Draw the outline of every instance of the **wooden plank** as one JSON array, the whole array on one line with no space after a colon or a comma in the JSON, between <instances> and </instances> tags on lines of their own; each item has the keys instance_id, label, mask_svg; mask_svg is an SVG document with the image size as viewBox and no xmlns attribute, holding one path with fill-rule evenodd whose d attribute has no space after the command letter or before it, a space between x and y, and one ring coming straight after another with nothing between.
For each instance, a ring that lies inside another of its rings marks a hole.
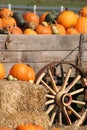
<instances>
[{"instance_id":1,"label":"wooden plank","mask_svg":"<svg viewBox=\"0 0 87 130\"><path fill-rule=\"evenodd\" d=\"M71 50L75 48L79 45L79 36L81 35L71 35L73 36L67 35L48 35L50 36L46 35L37 35L33 36L31 35L27 36L22 34L23 35L10 35L10 41L11 41L8 45L8 50L20 50L18 51L23 50ZM7 36L8 35L0 35L0 50L5 50L5 43Z\"/></svg>"},{"instance_id":2,"label":"wooden plank","mask_svg":"<svg viewBox=\"0 0 87 130\"><path fill-rule=\"evenodd\" d=\"M25 51L21 52L23 51L17 52L19 51L15 52L17 51L13 52L15 51L11 52L7 51L6 52L4 51L5 52L0 52L0 61L3 62L17 62L21 61L28 62L35 62L33 63L38 62L47 62L56 61L60 60L59 61L65 58L70 52L71 51L30 51L32 52L28 51ZM68 57L67 57L66 61L75 61L77 53L77 51L76 51L73 53ZM84 59L87 60L87 57Z\"/></svg>"}]
</instances>

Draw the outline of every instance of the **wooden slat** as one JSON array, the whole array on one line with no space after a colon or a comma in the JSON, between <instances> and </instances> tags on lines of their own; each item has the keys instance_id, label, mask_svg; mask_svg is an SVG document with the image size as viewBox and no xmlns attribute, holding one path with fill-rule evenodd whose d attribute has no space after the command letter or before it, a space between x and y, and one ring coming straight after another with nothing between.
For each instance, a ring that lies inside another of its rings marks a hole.
<instances>
[{"instance_id":1,"label":"wooden slat","mask_svg":"<svg viewBox=\"0 0 87 130\"><path fill-rule=\"evenodd\" d=\"M23 35L10 35L11 44L10 42L8 45L8 50L71 50L77 47L79 42L79 35L75 36L77 35L68 36L67 34L67 36L65 35L43 35L45 36L41 35L37 35L33 36L32 35L28 36L21 34ZM0 35L0 47L1 51L3 49L4 51L5 47L5 43L7 36L8 35Z\"/></svg>"},{"instance_id":2,"label":"wooden slat","mask_svg":"<svg viewBox=\"0 0 87 130\"><path fill-rule=\"evenodd\" d=\"M3 62L17 62L21 61L28 62L35 62L33 63L38 62L46 62L51 61L49 62L54 61L60 61L61 60L70 53L69 51L63 52L65 51L30 51L32 52L28 51L26 51L20 52L22 51L18 52L19 51L15 52L17 51L13 52L15 51L11 52L7 51L5 52L0 52L0 61ZM75 55L76 57L77 52L73 52L75 53L71 53L73 54L69 56L66 60L67 61L74 61L75 59ZM87 61L87 56L86 59Z\"/></svg>"}]
</instances>

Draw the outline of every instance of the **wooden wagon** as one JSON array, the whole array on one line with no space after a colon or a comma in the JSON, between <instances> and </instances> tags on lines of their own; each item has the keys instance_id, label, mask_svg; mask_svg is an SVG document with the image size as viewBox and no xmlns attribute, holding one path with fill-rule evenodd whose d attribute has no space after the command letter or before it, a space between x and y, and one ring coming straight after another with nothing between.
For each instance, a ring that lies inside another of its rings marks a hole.
<instances>
[{"instance_id":1,"label":"wooden wagon","mask_svg":"<svg viewBox=\"0 0 87 130\"><path fill-rule=\"evenodd\" d=\"M54 123L58 122L59 125L63 124L67 125L78 122L77 124L81 124L83 121L87 116L87 86L87 35L38 35L32 36L34 35L2 35L1 33L0 38L0 62L4 63L6 68L7 76L11 66L15 63L22 62L26 63L32 66L34 69L36 73L36 79L35 83L39 85L42 84L48 89L46 105L45 109L46 113L50 116L50 126ZM71 112L72 114L68 113ZM66 118L66 123L65 121Z\"/></svg>"}]
</instances>

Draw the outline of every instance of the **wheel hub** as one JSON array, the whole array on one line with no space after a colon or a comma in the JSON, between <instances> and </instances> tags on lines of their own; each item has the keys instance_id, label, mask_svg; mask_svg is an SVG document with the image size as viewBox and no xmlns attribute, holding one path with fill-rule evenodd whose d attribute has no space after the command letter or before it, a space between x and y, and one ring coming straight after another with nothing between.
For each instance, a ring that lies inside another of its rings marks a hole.
<instances>
[{"instance_id":1,"label":"wheel hub","mask_svg":"<svg viewBox=\"0 0 87 130\"><path fill-rule=\"evenodd\" d=\"M59 91L56 95L55 98L56 104L60 107L65 106L69 106L71 104L72 100L72 96L68 93L64 93L63 91Z\"/></svg>"}]
</instances>

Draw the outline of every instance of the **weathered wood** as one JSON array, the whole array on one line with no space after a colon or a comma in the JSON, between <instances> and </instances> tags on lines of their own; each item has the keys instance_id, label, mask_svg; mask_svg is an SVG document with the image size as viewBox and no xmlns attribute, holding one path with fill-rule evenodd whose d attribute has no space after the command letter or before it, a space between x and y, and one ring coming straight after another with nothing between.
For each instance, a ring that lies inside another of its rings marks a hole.
<instances>
[{"instance_id":1,"label":"weathered wood","mask_svg":"<svg viewBox=\"0 0 87 130\"><path fill-rule=\"evenodd\" d=\"M33 35L23 35L25 34L19 35L10 35L8 40L7 41L8 35L6 35L0 34L0 62L4 63L6 68L7 73L7 75L10 68L13 64L21 61L31 65L35 70L37 72L45 65L49 63L50 62L55 61L59 61L63 59L68 55L69 55L65 60L67 61L75 64L76 56L77 56L79 47L80 35ZM87 35L84 35L84 42L81 44L84 44L84 49L83 66L87 66ZM70 52L73 50L74 50L71 55ZM7 49L5 45L5 43L7 45ZM77 46L78 48L76 48Z\"/></svg>"}]
</instances>

